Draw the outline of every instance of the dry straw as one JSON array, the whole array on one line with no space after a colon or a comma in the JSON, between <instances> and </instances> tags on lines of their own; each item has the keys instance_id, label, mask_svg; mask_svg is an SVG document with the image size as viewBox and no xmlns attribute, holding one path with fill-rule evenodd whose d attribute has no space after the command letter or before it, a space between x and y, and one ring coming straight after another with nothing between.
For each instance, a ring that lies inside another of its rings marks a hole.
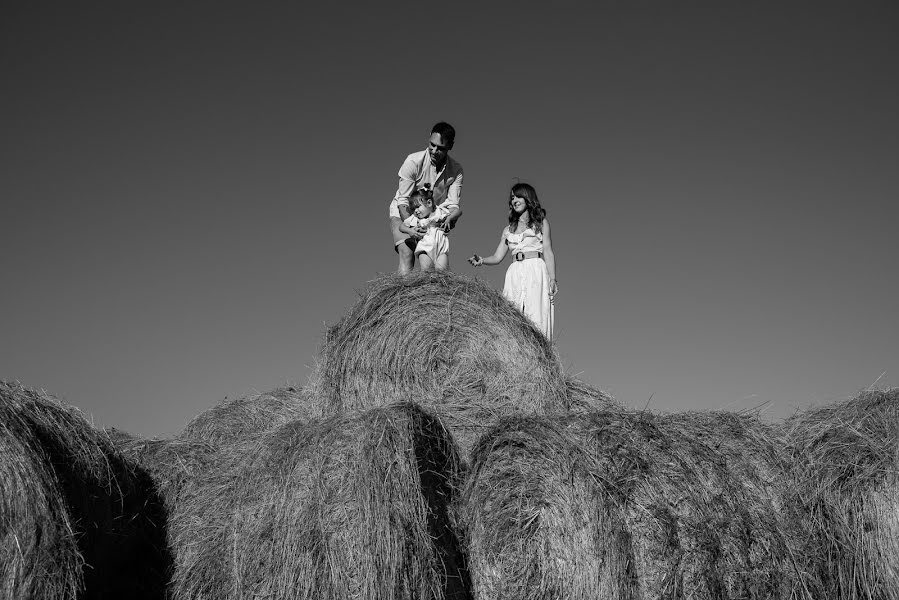
<instances>
[{"instance_id":1,"label":"dry straw","mask_svg":"<svg viewBox=\"0 0 899 600\"><path fill-rule=\"evenodd\" d=\"M656 599L805 598L805 583L795 568L792 556L797 536L782 511L777 487L784 469L778 461L776 432L755 416L714 413L663 416L614 409L562 417L505 418L482 438L472 455L471 471L458 508L468 550L475 598L560 599Z\"/></svg>"},{"instance_id":2,"label":"dry straw","mask_svg":"<svg viewBox=\"0 0 899 600\"><path fill-rule=\"evenodd\" d=\"M320 360L310 378L310 386L331 413L383 405L398 401L413 401L433 409L452 430L463 451L467 451L479 434L498 417L519 412L545 414L567 411L570 406L564 376L551 343L518 311L486 283L446 272L388 275L371 282L342 320L328 330L320 354Z\"/></svg>"},{"instance_id":3,"label":"dry straw","mask_svg":"<svg viewBox=\"0 0 899 600\"><path fill-rule=\"evenodd\" d=\"M189 440L219 445L236 441L251 435L264 432L298 419L304 420L321 416L321 408L314 403L307 392L303 389L292 387L283 387L270 392L245 396L235 399L227 399L200 414L191 420L178 437L183 440Z\"/></svg>"},{"instance_id":4,"label":"dry straw","mask_svg":"<svg viewBox=\"0 0 899 600\"><path fill-rule=\"evenodd\" d=\"M590 385L574 376L566 376L565 381L568 404L571 412L586 412L597 410L617 409L618 405L611 395Z\"/></svg>"},{"instance_id":5,"label":"dry straw","mask_svg":"<svg viewBox=\"0 0 899 600\"><path fill-rule=\"evenodd\" d=\"M885 391L867 391L848 401L802 412L787 421L787 456L794 467L795 501L804 515L808 536L803 554L808 571L815 573L823 585L819 597L890 600L899 600L899 453L899 388Z\"/></svg>"},{"instance_id":6,"label":"dry straw","mask_svg":"<svg viewBox=\"0 0 899 600\"><path fill-rule=\"evenodd\" d=\"M164 500L168 510L172 510L178 501L179 495L188 482L210 469L215 468L215 446L205 442L180 439L145 439L117 429L111 429L106 431L114 447L130 461L137 464L150 475L159 494Z\"/></svg>"},{"instance_id":7,"label":"dry straw","mask_svg":"<svg viewBox=\"0 0 899 600\"><path fill-rule=\"evenodd\" d=\"M436 418L409 403L310 421L293 421L269 432L218 448L215 468L187 484L172 517L178 564L172 594L180 600L256 598L328 600L435 599L463 597L467 588L465 563L446 515L460 477L459 460L451 437Z\"/></svg>"},{"instance_id":8,"label":"dry straw","mask_svg":"<svg viewBox=\"0 0 899 600\"><path fill-rule=\"evenodd\" d=\"M170 560L165 543L163 506L147 475L120 456L103 433L93 429L76 410L50 397L15 384L0 381L0 497L0 597L12 599L162 598Z\"/></svg>"}]
</instances>

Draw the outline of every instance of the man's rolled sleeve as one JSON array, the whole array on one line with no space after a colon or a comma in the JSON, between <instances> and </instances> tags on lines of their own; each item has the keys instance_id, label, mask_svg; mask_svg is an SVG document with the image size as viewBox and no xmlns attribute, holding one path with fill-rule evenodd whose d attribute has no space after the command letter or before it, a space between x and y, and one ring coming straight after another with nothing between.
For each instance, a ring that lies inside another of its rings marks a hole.
<instances>
[{"instance_id":1,"label":"man's rolled sleeve","mask_svg":"<svg viewBox=\"0 0 899 600\"><path fill-rule=\"evenodd\" d=\"M453 182L447 191L447 197L440 205L440 207L447 211L451 210L453 208L461 208L461 192L463 177L463 170L460 168Z\"/></svg>"},{"instance_id":2,"label":"man's rolled sleeve","mask_svg":"<svg viewBox=\"0 0 899 600\"><path fill-rule=\"evenodd\" d=\"M398 187L395 199L397 207L404 206L408 208L409 204L409 198L415 190L415 179L417 172L416 166L411 154L404 162L398 173L399 180Z\"/></svg>"}]
</instances>

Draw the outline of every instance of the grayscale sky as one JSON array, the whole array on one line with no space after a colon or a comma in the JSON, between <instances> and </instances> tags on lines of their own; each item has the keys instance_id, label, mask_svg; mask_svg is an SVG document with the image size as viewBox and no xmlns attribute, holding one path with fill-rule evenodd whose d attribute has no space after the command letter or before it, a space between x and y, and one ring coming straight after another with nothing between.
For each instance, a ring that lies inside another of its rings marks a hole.
<instances>
[{"instance_id":1,"label":"grayscale sky","mask_svg":"<svg viewBox=\"0 0 899 600\"><path fill-rule=\"evenodd\" d=\"M474 271L463 258L494 249L507 216L507 189L518 179L534 184L552 222L558 267L557 346L566 368L630 406L668 411L764 407L765 414L778 419L802 407L843 399L863 388L899 385L899 237L899 5L895 2L596 2L577 10L558 3L529 10L524 2L390 3L162 2L17 2L0 7L0 273L0 377L46 390L81 408L98 422L149 435L174 434L193 416L221 399L305 382L326 327L341 317L369 280L396 267L385 217L403 157L425 147L432 123L446 119L458 128L453 156L464 165L463 216L451 239L451 267L501 288L506 265Z\"/></svg>"}]
</instances>

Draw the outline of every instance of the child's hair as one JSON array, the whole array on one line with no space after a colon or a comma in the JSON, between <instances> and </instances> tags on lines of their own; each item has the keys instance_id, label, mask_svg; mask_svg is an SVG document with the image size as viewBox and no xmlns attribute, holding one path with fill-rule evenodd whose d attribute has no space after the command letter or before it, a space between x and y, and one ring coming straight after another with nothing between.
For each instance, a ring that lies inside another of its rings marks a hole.
<instances>
[{"instance_id":1,"label":"child's hair","mask_svg":"<svg viewBox=\"0 0 899 600\"><path fill-rule=\"evenodd\" d=\"M529 215L528 220L528 226L538 233L542 232L542 223L546 215L546 211L541 206L536 191L533 186L526 183L519 182L512 186L509 198L510 205L509 224L510 222L509 231L514 232L519 216L515 211L511 209L511 200L512 196L517 196L523 198L526 204L526 209Z\"/></svg>"},{"instance_id":2,"label":"child's hair","mask_svg":"<svg viewBox=\"0 0 899 600\"><path fill-rule=\"evenodd\" d=\"M417 188L409 195L409 206L413 209L424 203L429 203L433 204L433 193L427 184L422 188Z\"/></svg>"}]
</instances>

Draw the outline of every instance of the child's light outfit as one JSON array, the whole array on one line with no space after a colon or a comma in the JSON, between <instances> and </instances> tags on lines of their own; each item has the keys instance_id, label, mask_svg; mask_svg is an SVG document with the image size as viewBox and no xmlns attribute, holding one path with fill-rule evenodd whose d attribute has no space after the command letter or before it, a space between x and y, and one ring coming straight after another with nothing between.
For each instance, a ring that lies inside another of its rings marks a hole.
<instances>
[{"instance_id":1,"label":"child's light outfit","mask_svg":"<svg viewBox=\"0 0 899 600\"><path fill-rule=\"evenodd\" d=\"M438 227L439 222L445 218L447 213L438 208L428 217L421 219L414 214L404 220L405 225L413 228L426 227L427 231L417 244L414 253L416 258L421 254L427 254L435 265L438 257L449 253L449 240L444 231Z\"/></svg>"},{"instance_id":2,"label":"child's light outfit","mask_svg":"<svg viewBox=\"0 0 899 600\"><path fill-rule=\"evenodd\" d=\"M550 294L551 284L546 265L542 257L543 247L543 232L537 233L530 227L519 233L510 233L507 226L502 235L512 256L512 262L506 273L503 295L535 324L538 329L551 341L553 332L553 306Z\"/></svg>"}]
</instances>

